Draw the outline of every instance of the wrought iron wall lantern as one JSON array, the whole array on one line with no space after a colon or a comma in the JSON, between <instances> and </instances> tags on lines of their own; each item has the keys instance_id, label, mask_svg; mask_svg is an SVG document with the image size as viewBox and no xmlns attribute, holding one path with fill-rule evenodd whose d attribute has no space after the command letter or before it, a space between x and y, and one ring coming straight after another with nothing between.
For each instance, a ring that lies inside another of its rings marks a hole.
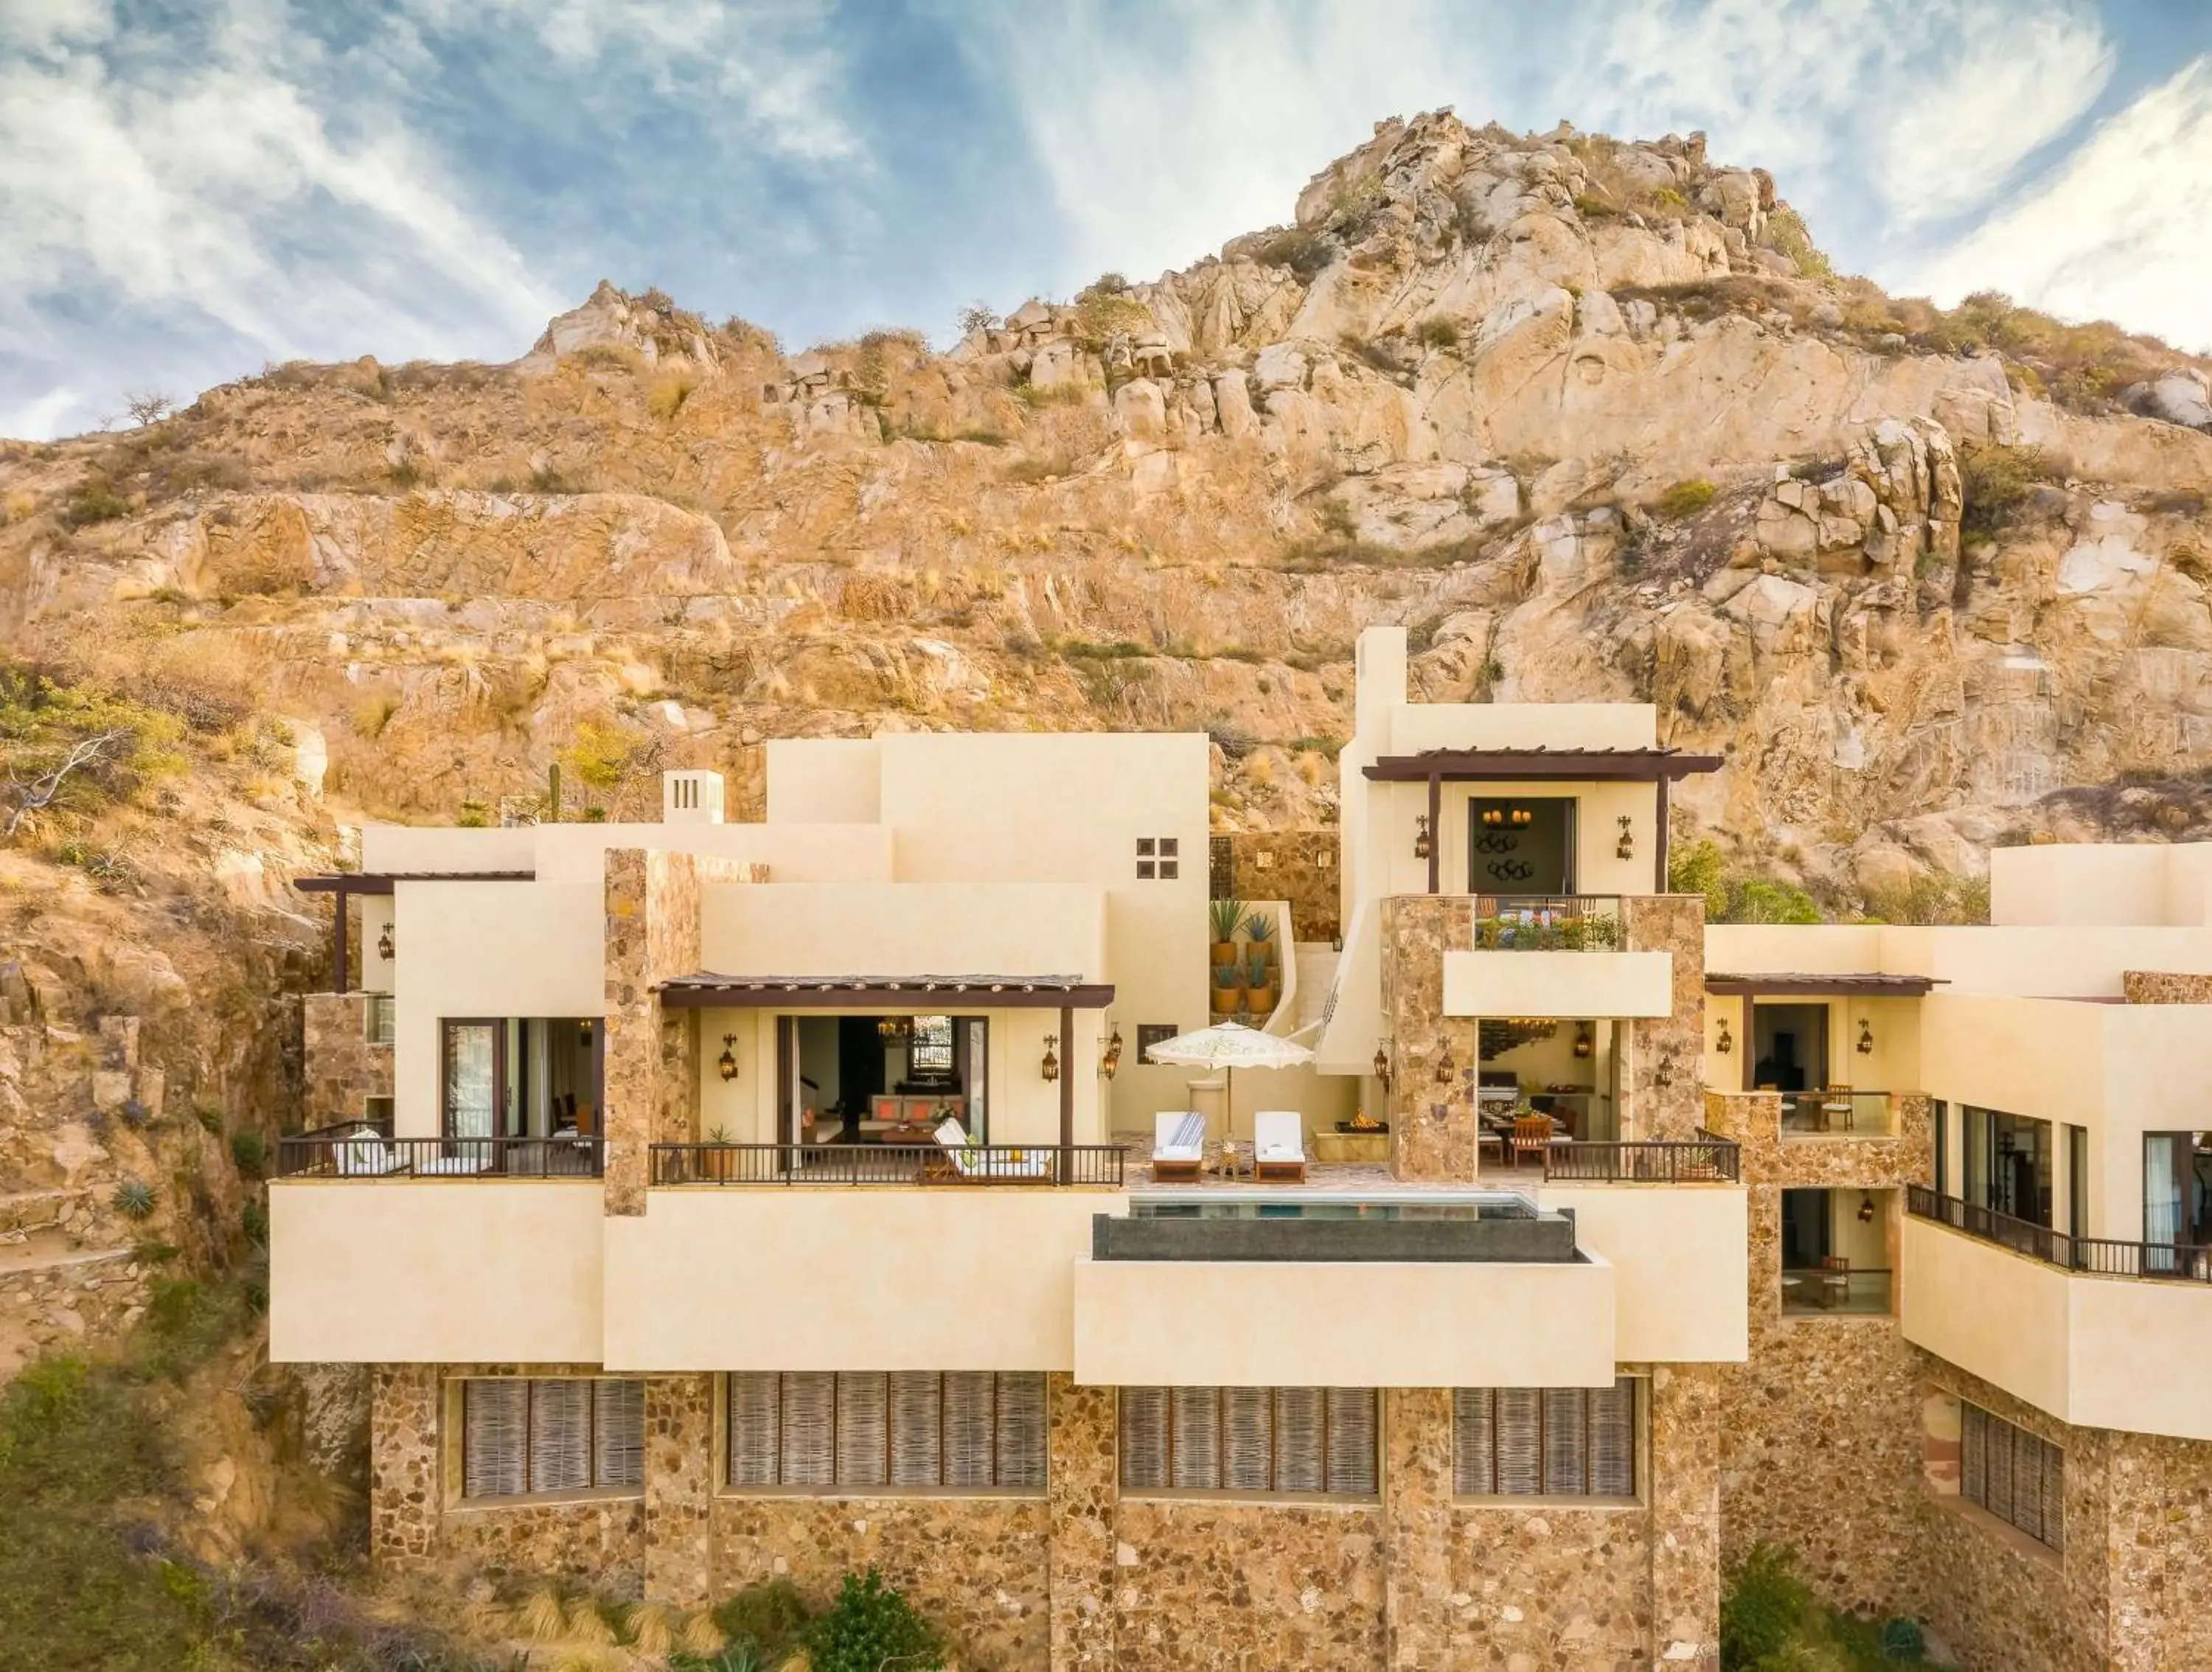
<instances>
[{"instance_id":1,"label":"wrought iron wall lantern","mask_svg":"<svg viewBox=\"0 0 2212 1672\"><path fill-rule=\"evenodd\" d=\"M1448 1039L1439 1037L1439 1054L1434 1073L1437 1084L1449 1085L1455 1081L1457 1071Z\"/></svg>"},{"instance_id":2,"label":"wrought iron wall lantern","mask_svg":"<svg viewBox=\"0 0 2212 1672\"><path fill-rule=\"evenodd\" d=\"M1729 1055L1733 1051L1734 1042L1727 1020L1723 1018L1718 1024L1714 1045L1717 1053L1723 1055Z\"/></svg>"},{"instance_id":3,"label":"wrought iron wall lantern","mask_svg":"<svg viewBox=\"0 0 2212 1672\"><path fill-rule=\"evenodd\" d=\"M1616 856L1624 860L1632 860L1634 854L1632 816L1623 813L1618 818L1620 835L1616 848Z\"/></svg>"},{"instance_id":4,"label":"wrought iron wall lantern","mask_svg":"<svg viewBox=\"0 0 2212 1672\"><path fill-rule=\"evenodd\" d=\"M1862 1223L1871 1223L1875 1217L1877 1210L1870 1194L1863 1192L1863 1200L1856 1211L1856 1218Z\"/></svg>"},{"instance_id":5,"label":"wrought iron wall lantern","mask_svg":"<svg viewBox=\"0 0 2212 1672\"><path fill-rule=\"evenodd\" d=\"M1875 1046L1869 1021L1862 1017L1859 1024L1859 1035L1855 1047L1860 1055L1871 1055Z\"/></svg>"},{"instance_id":6,"label":"wrought iron wall lantern","mask_svg":"<svg viewBox=\"0 0 2212 1672\"><path fill-rule=\"evenodd\" d=\"M1386 1094L1389 1090L1391 1079L1391 1067L1386 1043L1379 1043L1371 1064L1374 1076Z\"/></svg>"},{"instance_id":7,"label":"wrought iron wall lantern","mask_svg":"<svg viewBox=\"0 0 2212 1672\"><path fill-rule=\"evenodd\" d=\"M1123 1049L1122 1035L1115 1025L1106 1046L1101 1062L1101 1073L1110 1082L1116 1074Z\"/></svg>"},{"instance_id":8,"label":"wrought iron wall lantern","mask_svg":"<svg viewBox=\"0 0 2212 1672\"><path fill-rule=\"evenodd\" d=\"M376 945L379 956L383 961L391 962L395 957L396 947L392 925L388 921L383 925Z\"/></svg>"},{"instance_id":9,"label":"wrought iron wall lantern","mask_svg":"<svg viewBox=\"0 0 2212 1672\"><path fill-rule=\"evenodd\" d=\"M1060 1076L1060 1066L1057 1051L1058 1034L1047 1034L1046 1038L1046 1048L1041 1066L1041 1077L1048 1083L1057 1081Z\"/></svg>"},{"instance_id":10,"label":"wrought iron wall lantern","mask_svg":"<svg viewBox=\"0 0 2212 1672\"><path fill-rule=\"evenodd\" d=\"M723 1049L717 1061L717 1067L720 1079L725 1082L733 1081L738 1076L738 1067L733 1051L735 1038L734 1034L725 1034L723 1040Z\"/></svg>"},{"instance_id":11,"label":"wrought iron wall lantern","mask_svg":"<svg viewBox=\"0 0 2212 1672\"><path fill-rule=\"evenodd\" d=\"M1573 1056L1582 1059L1589 1058L1594 1055L1594 1024L1583 1020L1576 1024L1577 1031L1572 1048Z\"/></svg>"},{"instance_id":12,"label":"wrought iron wall lantern","mask_svg":"<svg viewBox=\"0 0 2212 1672\"><path fill-rule=\"evenodd\" d=\"M1417 815L1417 832L1413 849L1414 857L1419 860L1426 860L1433 852L1433 839L1426 814Z\"/></svg>"}]
</instances>

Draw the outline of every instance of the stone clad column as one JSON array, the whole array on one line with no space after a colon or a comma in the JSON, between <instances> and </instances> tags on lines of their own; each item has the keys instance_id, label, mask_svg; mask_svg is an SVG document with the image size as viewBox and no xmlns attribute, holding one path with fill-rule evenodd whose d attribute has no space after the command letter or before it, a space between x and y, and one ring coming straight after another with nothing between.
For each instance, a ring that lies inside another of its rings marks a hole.
<instances>
[{"instance_id":1,"label":"stone clad column","mask_svg":"<svg viewBox=\"0 0 2212 1672\"><path fill-rule=\"evenodd\" d=\"M1047 1479L1048 1525L1049 1664L1052 1672L1110 1672L1115 1663L1115 1608L1113 1596L1118 1486L1116 1479L1115 1389L1077 1384L1064 1372L1048 1375L1048 1449Z\"/></svg>"},{"instance_id":2,"label":"stone clad column","mask_svg":"<svg viewBox=\"0 0 2212 1672\"><path fill-rule=\"evenodd\" d=\"M1654 1664L1716 1672L1718 1666L1720 1566L1720 1370L1713 1365L1665 1365L1654 1367L1650 1379L1649 1492L1650 1499L1651 1660Z\"/></svg>"},{"instance_id":3,"label":"stone clad column","mask_svg":"<svg viewBox=\"0 0 2212 1672\"><path fill-rule=\"evenodd\" d=\"M441 1488L439 1475L440 1418L438 1366L421 1364L386 1364L374 1366L372 1373L368 1509L371 1560L380 1568L398 1569L426 1566L434 1553Z\"/></svg>"},{"instance_id":4,"label":"stone clad column","mask_svg":"<svg viewBox=\"0 0 2212 1672\"><path fill-rule=\"evenodd\" d=\"M714 1487L713 1377L703 1374L647 1377L645 1385L644 1594L647 1599L689 1608L712 1601L711 1510Z\"/></svg>"},{"instance_id":5,"label":"stone clad column","mask_svg":"<svg viewBox=\"0 0 2212 1672\"><path fill-rule=\"evenodd\" d=\"M1673 1005L1670 1017L1631 1020L1626 1029L1627 1049L1623 1079L1627 1091L1620 1136L1627 1140L1682 1141L1692 1138L1703 1114L1704 903L1700 896L1625 896L1620 902L1623 946L1629 950L1668 952L1672 956ZM1751 1049L1748 1038L1739 1048Z\"/></svg>"},{"instance_id":6,"label":"stone clad column","mask_svg":"<svg viewBox=\"0 0 2212 1672\"><path fill-rule=\"evenodd\" d=\"M1389 1672L1450 1672L1450 1638L1452 1475L1450 1392L1441 1389L1388 1389L1382 1392L1384 1430L1383 1526L1385 1664Z\"/></svg>"},{"instance_id":7,"label":"stone clad column","mask_svg":"<svg viewBox=\"0 0 2212 1672\"><path fill-rule=\"evenodd\" d=\"M1392 1175L1399 1179L1472 1183L1477 1176L1479 1130L1474 1090L1480 1049L1476 1019L1443 1016L1443 960L1446 950L1472 950L1474 902L1467 896L1395 896L1382 901L1381 960L1382 1018L1391 1043L1392 1078L1389 1097ZM1448 1048L1454 1069L1449 1083L1440 1082L1436 1073L1442 1052Z\"/></svg>"},{"instance_id":8,"label":"stone clad column","mask_svg":"<svg viewBox=\"0 0 2212 1672\"><path fill-rule=\"evenodd\" d=\"M605 1200L609 1215L636 1215L644 1213L651 1143L694 1141L698 1097L698 1031L694 1012L664 1010L652 986L672 977L697 973L701 968L700 883L736 878L727 863L661 851L614 849L605 854L605 1081L600 1126L605 1140Z\"/></svg>"}]
</instances>

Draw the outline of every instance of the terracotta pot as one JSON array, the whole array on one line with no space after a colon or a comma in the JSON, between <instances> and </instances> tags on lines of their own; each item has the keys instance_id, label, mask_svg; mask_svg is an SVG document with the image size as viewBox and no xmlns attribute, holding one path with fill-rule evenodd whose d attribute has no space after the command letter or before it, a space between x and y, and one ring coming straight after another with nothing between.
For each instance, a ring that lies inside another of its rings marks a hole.
<instances>
[{"instance_id":1,"label":"terracotta pot","mask_svg":"<svg viewBox=\"0 0 2212 1672\"><path fill-rule=\"evenodd\" d=\"M1235 966L1238 961L1237 945L1234 940L1211 943L1212 964L1217 968Z\"/></svg>"},{"instance_id":2,"label":"terracotta pot","mask_svg":"<svg viewBox=\"0 0 2212 1672\"><path fill-rule=\"evenodd\" d=\"M1255 986L1247 988L1247 1000L1255 1023L1263 1019L1272 1013L1277 1003L1277 994L1272 984L1267 986Z\"/></svg>"}]
</instances>

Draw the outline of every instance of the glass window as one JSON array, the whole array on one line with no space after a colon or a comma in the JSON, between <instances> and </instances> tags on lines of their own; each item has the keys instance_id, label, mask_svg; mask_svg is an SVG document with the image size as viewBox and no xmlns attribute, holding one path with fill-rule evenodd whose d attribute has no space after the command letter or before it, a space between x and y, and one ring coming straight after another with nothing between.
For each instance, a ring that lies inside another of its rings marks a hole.
<instances>
[{"instance_id":1,"label":"glass window","mask_svg":"<svg viewBox=\"0 0 2212 1672\"><path fill-rule=\"evenodd\" d=\"M389 1046L393 1043L395 1034L395 1000L392 994L369 994L366 1007L365 1029L367 1043Z\"/></svg>"},{"instance_id":2,"label":"glass window","mask_svg":"<svg viewBox=\"0 0 2212 1672\"><path fill-rule=\"evenodd\" d=\"M1933 1135L1933 1187L1938 1197L1950 1195L1949 1135L1951 1122L1948 1102L1938 1100L1932 1104Z\"/></svg>"},{"instance_id":3,"label":"glass window","mask_svg":"<svg viewBox=\"0 0 2212 1672\"><path fill-rule=\"evenodd\" d=\"M1172 1491L1372 1497L1377 1490L1378 1395L1373 1389L1300 1387L1126 1387L1119 1391L1121 1486L1131 1493Z\"/></svg>"},{"instance_id":4,"label":"glass window","mask_svg":"<svg viewBox=\"0 0 2212 1672\"><path fill-rule=\"evenodd\" d=\"M643 1383L634 1378L465 1378L460 1386L462 1438L462 1495L465 1499L543 1495L591 1490L626 1490L641 1487L643 1469Z\"/></svg>"},{"instance_id":5,"label":"glass window","mask_svg":"<svg viewBox=\"0 0 2212 1672\"><path fill-rule=\"evenodd\" d=\"M1636 1495L1637 1401L1634 1378L1620 1377L1608 1389L1459 1389L1454 1390L1454 1492L1466 1497L1537 1496L1630 1499Z\"/></svg>"},{"instance_id":6,"label":"glass window","mask_svg":"<svg viewBox=\"0 0 2212 1672\"><path fill-rule=\"evenodd\" d=\"M2089 1198L2089 1158L2088 1135L2086 1128L2069 1123L2065 1128L2069 1159L2069 1196L2067 1232L2075 1237L2090 1235L2088 1201Z\"/></svg>"},{"instance_id":7,"label":"glass window","mask_svg":"<svg viewBox=\"0 0 2212 1672\"><path fill-rule=\"evenodd\" d=\"M918 1074L950 1076L954 1067L953 1023L950 1016L912 1017L910 1061L912 1071Z\"/></svg>"},{"instance_id":8,"label":"glass window","mask_svg":"<svg viewBox=\"0 0 2212 1672\"><path fill-rule=\"evenodd\" d=\"M908 1372L737 1372L726 1377L726 1481L732 1487L868 1491L948 1488L1006 1492L1039 1492L1045 1484L1047 1430L1044 1377L1041 1373Z\"/></svg>"}]
</instances>

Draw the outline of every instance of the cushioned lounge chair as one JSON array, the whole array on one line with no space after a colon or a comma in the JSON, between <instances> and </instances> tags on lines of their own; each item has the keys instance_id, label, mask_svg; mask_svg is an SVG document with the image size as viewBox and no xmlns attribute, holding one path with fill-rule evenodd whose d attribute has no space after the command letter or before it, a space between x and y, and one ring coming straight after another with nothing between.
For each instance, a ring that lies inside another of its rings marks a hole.
<instances>
[{"instance_id":1,"label":"cushioned lounge chair","mask_svg":"<svg viewBox=\"0 0 2212 1672\"><path fill-rule=\"evenodd\" d=\"M1202 1164L1205 1133L1205 1116L1194 1111L1162 1111L1156 1114L1155 1141L1152 1161L1155 1182L1179 1181L1197 1183Z\"/></svg>"},{"instance_id":2,"label":"cushioned lounge chair","mask_svg":"<svg viewBox=\"0 0 2212 1672\"><path fill-rule=\"evenodd\" d=\"M1258 1111L1254 1116L1255 1148L1255 1177L1261 1181L1303 1183L1306 1176L1306 1158L1303 1146L1303 1120L1299 1111Z\"/></svg>"}]
</instances>

